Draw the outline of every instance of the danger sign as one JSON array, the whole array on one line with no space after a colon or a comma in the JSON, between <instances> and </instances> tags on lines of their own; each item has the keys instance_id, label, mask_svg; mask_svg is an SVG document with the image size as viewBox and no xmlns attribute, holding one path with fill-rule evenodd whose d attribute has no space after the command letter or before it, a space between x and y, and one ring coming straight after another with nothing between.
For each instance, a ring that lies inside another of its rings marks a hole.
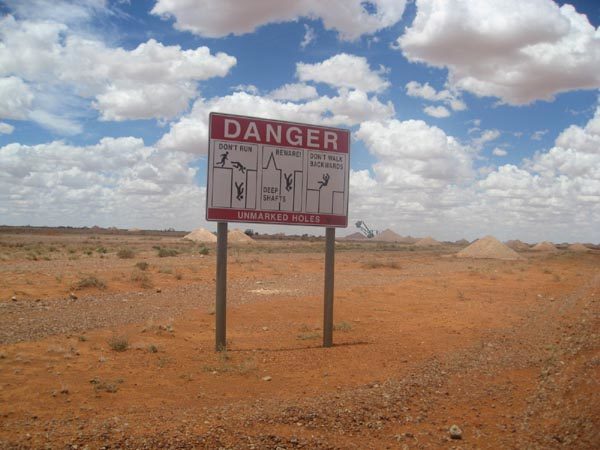
<instances>
[{"instance_id":1,"label":"danger sign","mask_svg":"<svg viewBox=\"0 0 600 450\"><path fill-rule=\"evenodd\" d=\"M350 141L349 130L227 114L211 113L209 129L207 201L206 217L208 221L231 222L245 222L333 227L347 227Z\"/></svg>"}]
</instances>

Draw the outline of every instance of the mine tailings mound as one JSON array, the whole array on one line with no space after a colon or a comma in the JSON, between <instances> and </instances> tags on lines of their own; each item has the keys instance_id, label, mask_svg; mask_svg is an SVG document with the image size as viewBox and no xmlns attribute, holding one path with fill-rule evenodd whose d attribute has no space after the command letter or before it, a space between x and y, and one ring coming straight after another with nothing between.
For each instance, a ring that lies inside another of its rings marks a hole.
<instances>
[{"instance_id":1,"label":"mine tailings mound","mask_svg":"<svg viewBox=\"0 0 600 450\"><path fill-rule=\"evenodd\" d=\"M387 242L401 242L403 239L403 237L392 230L391 229L387 229L377 235L372 239L376 241Z\"/></svg>"},{"instance_id":2,"label":"mine tailings mound","mask_svg":"<svg viewBox=\"0 0 600 450\"><path fill-rule=\"evenodd\" d=\"M190 240L194 242L205 243L214 243L218 240L215 235L209 231L203 228L197 228L182 238L183 239Z\"/></svg>"},{"instance_id":3,"label":"mine tailings mound","mask_svg":"<svg viewBox=\"0 0 600 450\"><path fill-rule=\"evenodd\" d=\"M554 244L548 241L544 241L535 245L531 250L538 251L558 251L558 250Z\"/></svg>"},{"instance_id":4,"label":"mine tailings mound","mask_svg":"<svg viewBox=\"0 0 600 450\"><path fill-rule=\"evenodd\" d=\"M457 253L457 257L466 258L499 259L504 260L516 260L523 259L519 254L492 236L487 236L476 241L464 249Z\"/></svg>"},{"instance_id":5,"label":"mine tailings mound","mask_svg":"<svg viewBox=\"0 0 600 450\"><path fill-rule=\"evenodd\" d=\"M436 240L431 237L426 237L419 240L415 243L416 246L421 247L425 247L440 246L441 244L440 242Z\"/></svg>"},{"instance_id":6,"label":"mine tailings mound","mask_svg":"<svg viewBox=\"0 0 600 450\"><path fill-rule=\"evenodd\" d=\"M574 252L586 252L590 251L590 249L584 245L580 243L575 243L568 246L568 250Z\"/></svg>"},{"instance_id":7,"label":"mine tailings mound","mask_svg":"<svg viewBox=\"0 0 600 450\"><path fill-rule=\"evenodd\" d=\"M509 248L510 248L516 251L525 251L530 249L529 245L519 240L510 240L505 243Z\"/></svg>"},{"instance_id":8,"label":"mine tailings mound","mask_svg":"<svg viewBox=\"0 0 600 450\"><path fill-rule=\"evenodd\" d=\"M356 232L342 238L345 240L367 240L368 238L361 233L360 232Z\"/></svg>"},{"instance_id":9,"label":"mine tailings mound","mask_svg":"<svg viewBox=\"0 0 600 450\"><path fill-rule=\"evenodd\" d=\"M257 243L256 241L247 235L239 229L234 229L228 232L228 242L234 244L256 245Z\"/></svg>"}]
</instances>

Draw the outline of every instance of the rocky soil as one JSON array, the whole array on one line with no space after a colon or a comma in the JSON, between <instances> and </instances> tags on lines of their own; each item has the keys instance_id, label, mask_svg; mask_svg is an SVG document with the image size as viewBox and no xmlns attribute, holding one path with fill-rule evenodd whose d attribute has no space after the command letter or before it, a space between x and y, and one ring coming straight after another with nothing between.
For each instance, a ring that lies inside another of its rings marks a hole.
<instances>
[{"instance_id":1,"label":"rocky soil","mask_svg":"<svg viewBox=\"0 0 600 450\"><path fill-rule=\"evenodd\" d=\"M50 279L65 272L62 262L6 260L0 266L3 287L29 293L0 301L0 448L143 449L167 448L284 449L541 448L600 449L600 254L525 255L525 262L456 260L433 252L338 250L336 272L336 328L333 349L320 348L322 311L322 254L309 251L302 253L231 251L228 326L228 352L215 354L213 302L214 255L201 259L195 254L175 257L168 263L185 275L180 279L154 270L153 287L144 290L119 273L130 270L132 262L113 258L80 260L78 270L108 279L107 289L81 289L69 300L70 284L38 283L26 274L48 273ZM111 349L110 338L126 336L128 348L120 353ZM166 262L140 250L141 258L155 268Z\"/></svg>"}]
</instances>

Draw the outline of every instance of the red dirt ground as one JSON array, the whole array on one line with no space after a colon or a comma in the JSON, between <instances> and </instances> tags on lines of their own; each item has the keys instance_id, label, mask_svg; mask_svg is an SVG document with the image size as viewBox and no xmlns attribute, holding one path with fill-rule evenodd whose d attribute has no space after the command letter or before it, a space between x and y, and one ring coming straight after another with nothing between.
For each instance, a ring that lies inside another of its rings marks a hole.
<instances>
[{"instance_id":1,"label":"red dirt ground","mask_svg":"<svg viewBox=\"0 0 600 450\"><path fill-rule=\"evenodd\" d=\"M407 247L341 244L336 255L336 279L334 348L321 349L323 270L322 243L271 243L229 250L228 319L228 351L214 353L214 249L201 258L195 245L168 238L0 235L0 448L410 448L600 448L600 348L599 343L600 253L524 254L526 261L465 260L443 256L458 248L411 251ZM75 288L80 279L92 276L107 283L105 288ZM157 258L155 246L180 248L177 257ZM139 261L149 262L145 282L133 276ZM134 259L118 259L115 251L125 247L135 249ZM111 349L110 341L121 336L129 347L121 352ZM455 423L462 429L462 440L451 440L448 428ZM107 253L84 252L103 246Z\"/></svg>"}]
</instances>

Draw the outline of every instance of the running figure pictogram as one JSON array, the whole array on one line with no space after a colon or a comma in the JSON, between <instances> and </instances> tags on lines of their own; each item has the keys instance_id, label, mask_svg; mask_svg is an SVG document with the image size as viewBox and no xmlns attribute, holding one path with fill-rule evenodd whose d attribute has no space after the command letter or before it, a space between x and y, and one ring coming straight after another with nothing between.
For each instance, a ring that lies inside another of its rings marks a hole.
<instances>
[{"instance_id":1,"label":"running figure pictogram","mask_svg":"<svg viewBox=\"0 0 600 450\"><path fill-rule=\"evenodd\" d=\"M226 152L220 155L221 159L220 161L216 163L217 166L224 167L225 163L228 159L228 151L226 151Z\"/></svg>"}]
</instances>

